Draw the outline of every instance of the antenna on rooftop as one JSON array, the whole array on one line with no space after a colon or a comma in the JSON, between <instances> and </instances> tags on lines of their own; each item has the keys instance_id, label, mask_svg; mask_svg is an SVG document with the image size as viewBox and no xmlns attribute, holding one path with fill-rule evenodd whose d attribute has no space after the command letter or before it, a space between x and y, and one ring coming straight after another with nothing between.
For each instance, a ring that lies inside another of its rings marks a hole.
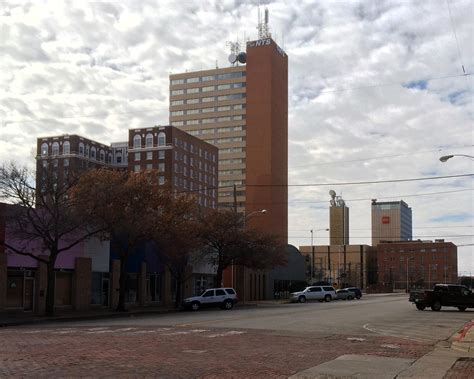
<instances>
[{"instance_id":1,"label":"antenna on rooftop","mask_svg":"<svg viewBox=\"0 0 474 379\"><path fill-rule=\"evenodd\" d=\"M264 39L271 38L271 34L269 30L269 12L267 8L265 8L263 21L261 20L260 9L259 7L258 9L258 24L257 28L258 32L258 39Z\"/></svg>"}]
</instances>

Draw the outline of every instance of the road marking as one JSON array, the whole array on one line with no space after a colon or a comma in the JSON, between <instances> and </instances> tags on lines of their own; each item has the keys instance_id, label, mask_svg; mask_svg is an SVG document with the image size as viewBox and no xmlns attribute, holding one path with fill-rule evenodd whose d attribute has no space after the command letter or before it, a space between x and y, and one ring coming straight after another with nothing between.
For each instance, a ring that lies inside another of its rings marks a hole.
<instances>
[{"instance_id":1,"label":"road marking","mask_svg":"<svg viewBox=\"0 0 474 379\"><path fill-rule=\"evenodd\" d=\"M205 337L210 338L222 337L234 335L244 334L246 332L238 331L231 331L222 333L214 334L212 334Z\"/></svg>"},{"instance_id":2,"label":"road marking","mask_svg":"<svg viewBox=\"0 0 474 379\"><path fill-rule=\"evenodd\" d=\"M382 330L382 331L376 329L372 327L368 327L369 323L363 325L364 329L377 334L387 336L395 337L403 339L406 339L419 342L424 342L422 343L431 342L429 343L433 342L425 338L418 338L410 336L403 335L395 332L395 330L393 334L387 332L387 330Z\"/></svg>"},{"instance_id":3,"label":"road marking","mask_svg":"<svg viewBox=\"0 0 474 379\"><path fill-rule=\"evenodd\" d=\"M183 353L187 353L200 354L207 352L207 350L184 350Z\"/></svg>"},{"instance_id":4,"label":"road marking","mask_svg":"<svg viewBox=\"0 0 474 379\"><path fill-rule=\"evenodd\" d=\"M389 344L382 344L381 347L393 349L400 349L400 346L399 345Z\"/></svg>"},{"instance_id":5,"label":"road marking","mask_svg":"<svg viewBox=\"0 0 474 379\"><path fill-rule=\"evenodd\" d=\"M348 337L347 340L352 341L357 341L361 342L367 340L364 338L352 337Z\"/></svg>"}]
</instances>

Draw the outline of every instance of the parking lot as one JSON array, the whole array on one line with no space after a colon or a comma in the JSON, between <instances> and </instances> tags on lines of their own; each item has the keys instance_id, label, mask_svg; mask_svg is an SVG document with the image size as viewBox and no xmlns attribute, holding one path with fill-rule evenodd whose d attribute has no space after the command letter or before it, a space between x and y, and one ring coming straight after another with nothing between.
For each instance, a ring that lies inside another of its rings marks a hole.
<instances>
[{"instance_id":1,"label":"parking lot","mask_svg":"<svg viewBox=\"0 0 474 379\"><path fill-rule=\"evenodd\" d=\"M0 329L0 376L82 376L135 376L190 377L286 377L319 364L335 359L345 354L365 354L371 356L417 359L434 349L435 344L447 339L474 316L474 311L461 312L446 309L439 312L419 311L407 301L407 295L365 296L361 300L264 305L257 307L238 307L230 311L216 309L116 319L44 324Z\"/></svg>"}]
</instances>

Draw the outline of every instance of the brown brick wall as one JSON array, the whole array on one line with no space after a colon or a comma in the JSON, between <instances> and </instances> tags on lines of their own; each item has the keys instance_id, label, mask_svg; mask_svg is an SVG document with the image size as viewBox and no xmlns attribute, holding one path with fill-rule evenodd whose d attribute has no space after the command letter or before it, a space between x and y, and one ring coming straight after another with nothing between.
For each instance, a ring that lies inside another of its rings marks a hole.
<instances>
[{"instance_id":1,"label":"brown brick wall","mask_svg":"<svg viewBox=\"0 0 474 379\"><path fill-rule=\"evenodd\" d=\"M276 44L272 40L269 46L247 47L247 83L246 114L247 122L246 151L246 213L267 208L267 213L261 217L255 217L249 220L248 225L270 233L277 234L283 243L287 243L288 215L288 192L287 188L288 180L288 57L279 52Z\"/></svg>"},{"instance_id":2,"label":"brown brick wall","mask_svg":"<svg viewBox=\"0 0 474 379\"><path fill-rule=\"evenodd\" d=\"M73 279L73 305L74 309L82 311L90 309L91 297L92 273L92 262L91 258L83 257L77 257L75 260L75 269Z\"/></svg>"},{"instance_id":3,"label":"brown brick wall","mask_svg":"<svg viewBox=\"0 0 474 379\"><path fill-rule=\"evenodd\" d=\"M414 286L430 288L437 283L457 283L457 246L450 242L423 242L411 241L405 242L384 243L377 245L378 281L380 285L390 285L396 288L405 288L408 280L408 287Z\"/></svg>"},{"instance_id":4,"label":"brown brick wall","mask_svg":"<svg viewBox=\"0 0 474 379\"><path fill-rule=\"evenodd\" d=\"M117 307L119 298L119 289L120 267L120 261L118 260L113 260L111 261L110 272L110 299L109 303L111 308L114 309Z\"/></svg>"}]
</instances>

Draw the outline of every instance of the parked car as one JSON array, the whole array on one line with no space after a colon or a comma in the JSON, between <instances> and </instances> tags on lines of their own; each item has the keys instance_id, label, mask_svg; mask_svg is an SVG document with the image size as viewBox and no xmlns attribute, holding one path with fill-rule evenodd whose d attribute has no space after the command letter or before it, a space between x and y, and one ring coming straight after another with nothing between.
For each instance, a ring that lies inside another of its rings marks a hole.
<instances>
[{"instance_id":1,"label":"parked car","mask_svg":"<svg viewBox=\"0 0 474 379\"><path fill-rule=\"evenodd\" d=\"M345 289L340 289L336 291L336 299L341 300L353 300L355 297L355 293Z\"/></svg>"},{"instance_id":2,"label":"parked car","mask_svg":"<svg viewBox=\"0 0 474 379\"><path fill-rule=\"evenodd\" d=\"M336 292L333 286L308 286L303 291L295 292L290 294L290 302L298 302L303 303L309 300L315 300L324 301L328 302L336 298Z\"/></svg>"},{"instance_id":3,"label":"parked car","mask_svg":"<svg viewBox=\"0 0 474 379\"><path fill-rule=\"evenodd\" d=\"M238 302L238 297L236 291L232 288L213 288L203 291L202 295L186 298L183 300L182 305L184 309L189 309L195 311L199 310L202 307L219 307L222 309L228 310L232 309L234 305Z\"/></svg>"},{"instance_id":4,"label":"parked car","mask_svg":"<svg viewBox=\"0 0 474 379\"><path fill-rule=\"evenodd\" d=\"M343 289L350 291L354 293L356 299L360 299L362 296L362 292L360 288L356 287L348 287Z\"/></svg>"},{"instance_id":5,"label":"parked car","mask_svg":"<svg viewBox=\"0 0 474 379\"><path fill-rule=\"evenodd\" d=\"M474 308L474 296L473 292L463 285L451 284L436 284L433 290L414 290L410 291L409 301L414 303L418 310L423 310L427 307L429 307L434 311L439 311L444 306L457 307L460 311L464 311L468 308Z\"/></svg>"}]
</instances>

